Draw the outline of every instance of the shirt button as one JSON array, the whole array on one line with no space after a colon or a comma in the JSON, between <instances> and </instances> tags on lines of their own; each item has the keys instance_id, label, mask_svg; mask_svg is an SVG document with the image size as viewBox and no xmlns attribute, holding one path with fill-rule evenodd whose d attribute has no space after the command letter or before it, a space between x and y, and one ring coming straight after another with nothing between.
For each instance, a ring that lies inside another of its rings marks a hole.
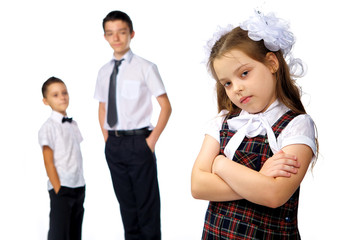
<instances>
[{"instance_id":1,"label":"shirt button","mask_svg":"<svg viewBox=\"0 0 360 240\"><path fill-rule=\"evenodd\" d=\"M289 217L285 217L285 222L289 223L291 220Z\"/></svg>"},{"instance_id":2,"label":"shirt button","mask_svg":"<svg viewBox=\"0 0 360 240\"><path fill-rule=\"evenodd\" d=\"M268 139L265 139L264 143L265 142L267 145L269 143Z\"/></svg>"}]
</instances>

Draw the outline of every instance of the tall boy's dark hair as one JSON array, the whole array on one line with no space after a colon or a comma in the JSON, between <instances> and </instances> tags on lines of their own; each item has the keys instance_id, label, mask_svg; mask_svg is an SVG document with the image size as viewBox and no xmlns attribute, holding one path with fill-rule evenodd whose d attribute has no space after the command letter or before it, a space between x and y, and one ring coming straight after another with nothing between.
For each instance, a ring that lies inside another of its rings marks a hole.
<instances>
[{"instance_id":1,"label":"tall boy's dark hair","mask_svg":"<svg viewBox=\"0 0 360 240\"><path fill-rule=\"evenodd\" d=\"M44 82L42 86L42 92L43 98L46 98L47 91L49 86L54 83L61 83L65 85L65 83L60 79L53 76L54 77L51 77Z\"/></svg>"},{"instance_id":2,"label":"tall boy's dark hair","mask_svg":"<svg viewBox=\"0 0 360 240\"><path fill-rule=\"evenodd\" d=\"M107 15L103 20L103 21L102 25L105 32L105 23L109 21L121 20L127 23L129 27L131 34L133 31L133 25L131 20L129 16L125 13L121 11L116 10L109 13Z\"/></svg>"}]
</instances>

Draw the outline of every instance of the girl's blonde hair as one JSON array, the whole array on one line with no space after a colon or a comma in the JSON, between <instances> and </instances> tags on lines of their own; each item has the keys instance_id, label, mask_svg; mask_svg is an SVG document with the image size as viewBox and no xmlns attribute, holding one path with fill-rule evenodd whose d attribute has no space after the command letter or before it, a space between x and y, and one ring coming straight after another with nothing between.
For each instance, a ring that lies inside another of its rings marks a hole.
<instances>
[{"instance_id":1,"label":"girl's blonde hair","mask_svg":"<svg viewBox=\"0 0 360 240\"><path fill-rule=\"evenodd\" d=\"M238 27L237 27L220 38L214 45L211 50L208 62L208 66L212 75L216 81L216 86L218 110L219 112L224 109L228 110L230 114L241 111L228 97L223 86L219 82L213 65L215 59L227 53L231 50L237 49L243 52L253 59L268 66L269 64L266 59L266 55L271 51L266 48L263 41L253 41L248 36L248 32ZM276 97L290 109L297 113L301 114L306 113L305 109L301 101L301 97L300 90L295 83L295 80L291 78L289 68L284 58L281 50L273 52L277 58L279 63L279 69L274 73L276 78Z\"/></svg>"}]
</instances>

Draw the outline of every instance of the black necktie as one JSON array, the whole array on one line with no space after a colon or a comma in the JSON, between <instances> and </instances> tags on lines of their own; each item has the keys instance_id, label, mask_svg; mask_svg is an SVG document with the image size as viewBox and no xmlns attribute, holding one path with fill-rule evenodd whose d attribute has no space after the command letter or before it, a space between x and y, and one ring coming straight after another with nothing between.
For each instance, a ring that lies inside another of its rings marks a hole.
<instances>
[{"instance_id":1,"label":"black necktie","mask_svg":"<svg viewBox=\"0 0 360 240\"><path fill-rule=\"evenodd\" d=\"M72 122L72 118L64 117L63 116L62 123L67 122L71 123Z\"/></svg>"},{"instance_id":2,"label":"black necktie","mask_svg":"<svg viewBox=\"0 0 360 240\"><path fill-rule=\"evenodd\" d=\"M107 117L107 121L110 127L112 127L116 124L118 120L117 117L116 98L116 79L118 72L118 68L121 64L121 62L125 59L120 59L122 60L115 60L115 62L112 74L111 73L109 88L108 100Z\"/></svg>"}]
</instances>

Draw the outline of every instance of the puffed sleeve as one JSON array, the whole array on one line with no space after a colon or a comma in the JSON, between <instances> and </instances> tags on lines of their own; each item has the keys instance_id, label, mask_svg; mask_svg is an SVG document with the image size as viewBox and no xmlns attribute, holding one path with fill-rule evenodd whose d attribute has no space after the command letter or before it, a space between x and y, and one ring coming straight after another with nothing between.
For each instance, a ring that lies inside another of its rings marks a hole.
<instances>
[{"instance_id":1,"label":"puffed sleeve","mask_svg":"<svg viewBox=\"0 0 360 240\"><path fill-rule=\"evenodd\" d=\"M228 112L227 110L222 110L217 116L209 121L205 126L205 131L204 129L205 134L206 134L212 137L217 141L220 143L220 131L225 117Z\"/></svg>"},{"instance_id":2,"label":"puffed sleeve","mask_svg":"<svg viewBox=\"0 0 360 240\"><path fill-rule=\"evenodd\" d=\"M309 146L312 150L315 156L317 151L316 142L316 131L314 122L310 116L306 114L302 114L294 118L281 133L278 138L278 145L282 148L289 145L298 144L303 144Z\"/></svg>"}]
</instances>

